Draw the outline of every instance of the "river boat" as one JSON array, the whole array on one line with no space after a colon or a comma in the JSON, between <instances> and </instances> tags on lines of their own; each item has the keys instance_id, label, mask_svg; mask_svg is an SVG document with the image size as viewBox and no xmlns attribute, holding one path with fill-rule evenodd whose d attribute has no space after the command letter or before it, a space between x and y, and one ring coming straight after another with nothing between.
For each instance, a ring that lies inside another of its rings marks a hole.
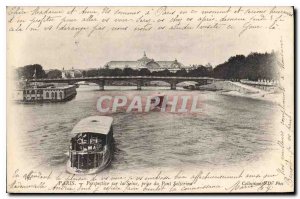
<instances>
[{"instance_id":1,"label":"river boat","mask_svg":"<svg viewBox=\"0 0 300 199\"><path fill-rule=\"evenodd\" d=\"M112 129L113 118L106 116L92 116L81 120L80 122L76 124L71 132L71 137L69 149L69 159L67 163L67 172L74 174L94 174L99 172L107 167L110 163L112 158L113 152L113 127Z\"/></svg>"}]
</instances>

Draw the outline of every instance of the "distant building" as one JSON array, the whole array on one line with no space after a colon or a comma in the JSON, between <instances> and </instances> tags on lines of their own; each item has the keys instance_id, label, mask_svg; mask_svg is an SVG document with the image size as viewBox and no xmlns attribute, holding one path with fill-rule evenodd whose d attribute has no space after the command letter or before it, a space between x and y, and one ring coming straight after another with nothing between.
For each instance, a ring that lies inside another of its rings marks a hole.
<instances>
[{"instance_id":1,"label":"distant building","mask_svg":"<svg viewBox=\"0 0 300 199\"><path fill-rule=\"evenodd\" d=\"M81 77L83 76L82 71L75 69L73 69L73 66L71 70L64 70L64 67L62 71L61 70L62 74L62 78L64 79L65 78L70 78Z\"/></svg>"},{"instance_id":2,"label":"distant building","mask_svg":"<svg viewBox=\"0 0 300 199\"><path fill-rule=\"evenodd\" d=\"M138 69L140 70L144 68L148 69L150 72L157 71L162 71L166 69L167 69L171 72L175 72L182 69L185 69L185 66L181 63L176 60L178 59L176 59L173 61L156 61L147 57L145 51L143 57L139 59L136 61L111 61L107 63L106 63L105 67L107 67L111 69L116 68L124 68L128 67L134 69Z\"/></svg>"}]
</instances>

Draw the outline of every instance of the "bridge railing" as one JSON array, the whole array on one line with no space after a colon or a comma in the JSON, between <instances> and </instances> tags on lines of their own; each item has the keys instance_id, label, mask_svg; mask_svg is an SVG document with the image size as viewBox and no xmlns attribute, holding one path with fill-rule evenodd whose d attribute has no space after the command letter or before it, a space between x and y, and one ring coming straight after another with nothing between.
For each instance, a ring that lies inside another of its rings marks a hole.
<instances>
[{"instance_id":1,"label":"bridge railing","mask_svg":"<svg viewBox=\"0 0 300 199\"><path fill-rule=\"evenodd\" d=\"M216 80L215 78L209 77L182 77L164 76L97 76L93 77L83 77L65 78L59 78L47 79L49 78L41 79L33 79L27 80L31 82L42 81L59 81L78 80L83 81L87 80L110 79L152 79L150 80L156 79L160 79L177 80L204 80L202 79Z\"/></svg>"}]
</instances>

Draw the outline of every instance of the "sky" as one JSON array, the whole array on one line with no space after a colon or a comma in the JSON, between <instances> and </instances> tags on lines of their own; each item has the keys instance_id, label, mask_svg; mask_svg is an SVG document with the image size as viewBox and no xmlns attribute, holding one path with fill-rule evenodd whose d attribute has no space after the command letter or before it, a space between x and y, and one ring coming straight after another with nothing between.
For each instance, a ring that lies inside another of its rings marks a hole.
<instances>
[{"instance_id":1,"label":"sky","mask_svg":"<svg viewBox=\"0 0 300 199\"><path fill-rule=\"evenodd\" d=\"M52 69L72 69L84 69L102 67L109 61L134 61L142 57L144 50L148 57L158 61L172 61L176 59L180 62L187 66L194 64L200 64L205 65L209 63L213 66L225 62L230 57L239 54L247 55L253 52L269 52L278 50L280 46L280 40L270 36L270 30L249 31L239 37L239 31L216 30L204 31L206 30L190 31L172 31L155 31L139 33L125 32L119 32L103 34L95 34L89 38L83 34L75 38L72 33L55 31L50 33L40 32L9 32L9 36L7 41L8 61L9 67L19 67L30 64L41 64L45 70Z\"/></svg>"}]
</instances>

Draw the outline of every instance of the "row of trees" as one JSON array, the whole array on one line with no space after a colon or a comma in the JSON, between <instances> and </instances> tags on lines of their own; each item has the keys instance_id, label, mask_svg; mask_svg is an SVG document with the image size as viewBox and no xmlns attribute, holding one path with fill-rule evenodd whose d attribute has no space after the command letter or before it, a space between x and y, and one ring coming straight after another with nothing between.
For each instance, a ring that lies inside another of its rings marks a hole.
<instances>
[{"instance_id":1,"label":"row of trees","mask_svg":"<svg viewBox=\"0 0 300 199\"><path fill-rule=\"evenodd\" d=\"M211 71L203 66L199 66L195 69L188 71L184 69L179 70L173 73L166 69L161 71L155 71L151 72L148 69L144 68L140 70L137 69L127 68L122 69L118 68L111 69L107 68L95 69L86 70L82 71L82 75L81 76L85 77L108 76L189 76L193 77L204 76L211 76ZM58 78L62 78L62 71L55 69L56 70L51 70L46 74L41 65L37 64L34 65L28 65L17 69L17 73L19 78L27 79L40 78L51 78L49 79ZM66 78L71 78L70 73L65 73ZM78 77L75 73L75 77Z\"/></svg>"},{"instance_id":2,"label":"row of trees","mask_svg":"<svg viewBox=\"0 0 300 199\"><path fill-rule=\"evenodd\" d=\"M187 71L186 69L182 69L175 72L175 73L171 72L167 69L160 71L155 71L151 72L151 71L145 68L141 69L141 70L129 68L119 69L121 68L108 69L110 68L93 69L85 71L83 71L83 76L86 77L107 76L188 76L192 77L203 76L211 76L211 71L205 67L203 66L199 66L195 69Z\"/></svg>"},{"instance_id":3,"label":"row of trees","mask_svg":"<svg viewBox=\"0 0 300 199\"><path fill-rule=\"evenodd\" d=\"M24 79L43 78L48 78L52 79L57 78L61 78L62 76L62 71L57 69L51 70L48 72L47 73L44 71L42 66L38 64L34 64L32 65L25 65L27 66L17 68L16 72L19 79ZM64 75L68 78L72 77L71 76L69 73L67 73Z\"/></svg>"},{"instance_id":4,"label":"row of trees","mask_svg":"<svg viewBox=\"0 0 300 199\"><path fill-rule=\"evenodd\" d=\"M271 79L275 80L279 79L279 70L278 72L279 66L278 57L277 53L274 52L270 53L252 53L247 56L242 55L238 55L229 58L226 62L216 66L213 71L213 77L225 79L247 79L255 81L259 79L267 79L271 80Z\"/></svg>"},{"instance_id":5,"label":"row of trees","mask_svg":"<svg viewBox=\"0 0 300 199\"><path fill-rule=\"evenodd\" d=\"M143 69L139 70L126 67L122 69L118 68L111 69L107 67L99 69L93 69L82 71L82 76L85 77L108 76L167 76L200 77L198 76L212 77L224 79L247 79L255 81L259 79L279 79L278 68L278 63L277 54L274 52L271 53L252 53L247 56L242 55L238 55L231 57L225 62L216 66L213 70L210 69L201 65L199 65L193 69L188 71L184 69L179 70L174 73L170 72L169 70L155 71L152 72L147 69ZM17 73L19 78L29 79L36 78L61 78L63 73L59 70L51 70L46 74L41 65L37 64L33 65L28 65L17 69ZM66 73L66 77L70 77L70 74Z\"/></svg>"},{"instance_id":6,"label":"row of trees","mask_svg":"<svg viewBox=\"0 0 300 199\"><path fill-rule=\"evenodd\" d=\"M24 79L41 78L47 78L47 76L41 65L37 64L32 64L34 65L27 65L23 67L20 67L16 69L17 76L20 80L22 78Z\"/></svg>"}]
</instances>

